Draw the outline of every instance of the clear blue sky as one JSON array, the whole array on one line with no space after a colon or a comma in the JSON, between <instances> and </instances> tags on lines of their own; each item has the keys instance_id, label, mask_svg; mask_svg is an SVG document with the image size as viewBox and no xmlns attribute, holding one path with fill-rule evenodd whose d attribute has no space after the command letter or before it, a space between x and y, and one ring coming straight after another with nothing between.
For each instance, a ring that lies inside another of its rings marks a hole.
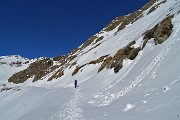
<instances>
[{"instance_id":1,"label":"clear blue sky","mask_svg":"<svg viewBox=\"0 0 180 120\"><path fill-rule=\"evenodd\" d=\"M30 58L45 57L53 57L67 54L69 52L75 48L77 48L91 36L100 31L103 27L117 16L126 15L140 8L151 0L0 0L0 56L5 55L11 55L18 54L24 57Z\"/></svg>"}]
</instances>

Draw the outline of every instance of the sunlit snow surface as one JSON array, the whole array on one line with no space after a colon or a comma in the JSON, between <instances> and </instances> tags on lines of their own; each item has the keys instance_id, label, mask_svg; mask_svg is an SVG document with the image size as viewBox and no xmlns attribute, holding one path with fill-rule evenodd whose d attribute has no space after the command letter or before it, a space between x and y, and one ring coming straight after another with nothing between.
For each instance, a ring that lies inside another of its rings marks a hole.
<instances>
[{"instance_id":1,"label":"sunlit snow surface","mask_svg":"<svg viewBox=\"0 0 180 120\"><path fill-rule=\"evenodd\" d=\"M149 29L153 28L158 23L164 19L169 14L175 14L173 21L173 32L171 35L163 44L155 46L153 40L150 40L144 49L140 52L135 60L125 60L123 63L123 67L116 75L112 69L105 69L97 74L100 64L84 66L80 72L71 78L71 75L74 68L68 69L65 70L65 75L58 79L48 83L46 80L42 80L32 83L32 78L22 84L16 85L9 83L5 86L13 89L1 92L0 93L0 120L118 120L122 119L127 120L180 120L180 67L179 63L180 59L180 36L180 0L167 0L166 4L163 4L154 12L146 16L147 11L144 12L145 17L141 18L133 24L129 25L123 30L114 35L114 32L105 32L100 35L107 35L103 40L103 42L100 46L85 54L76 58L78 64L83 64L107 54L114 55L118 49L123 47L128 44L129 41L134 39L137 41L134 47L141 45L142 39L142 34ZM11 69L8 65L0 65L0 83L6 83L9 76L17 71L21 68L15 68ZM79 86L77 90L74 88L73 83L76 78L78 80ZM88 51L93 45L87 47L84 52ZM24 69L28 66L23 66L25 67L20 69ZM0 86L1 90L4 86ZM170 11L171 7L174 9Z\"/></svg>"}]
</instances>

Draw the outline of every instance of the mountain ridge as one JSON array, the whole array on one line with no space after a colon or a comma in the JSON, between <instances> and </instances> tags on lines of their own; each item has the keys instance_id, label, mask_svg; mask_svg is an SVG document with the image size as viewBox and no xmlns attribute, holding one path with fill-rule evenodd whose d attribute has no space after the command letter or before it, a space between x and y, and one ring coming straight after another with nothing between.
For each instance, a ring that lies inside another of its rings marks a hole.
<instances>
[{"instance_id":1,"label":"mountain ridge","mask_svg":"<svg viewBox=\"0 0 180 120\"><path fill-rule=\"evenodd\" d=\"M166 0L161 1L156 3L156 0L152 0L139 10L136 11L126 16L121 16L117 18L111 22L107 25L98 33L89 38L89 39L78 48L73 50L65 56L61 56L50 59L47 59L43 60L44 62L40 61L36 62L34 66L34 68L32 64L29 68L29 69L33 68L33 70L26 70L22 71L19 73L12 76L9 80L9 82L20 83L21 83L34 76L34 80L32 81L38 81L36 80L40 79L46 75L52 73L50 72L57 71L47 80L49 81L53 80L55 78L61 77L65 74L64 70L69 67L76 66L75 70L72 73L72 75L75 75L80 69L86 65L90 64L94 64L103 62L101 66L98 71L99 73L106 65L106 68L114 68L115 73L117 73L122 67L123 59L127 58L121 53L127 51L125 54L127 56L131 58L129 59L135 59L135 57L139 54L137 53L141 50L140 46L139 48L134 48L134 49L127 45L125 51L122 49L124 48L119 48L119 51L114 55L116 56L107 57L108 55L109 54L101 56L95 60L90 61L82 65L77 65L76 61L72 63L70 62L82 53L80 52L87 48L85 47L90 47L90 49L83 53L81 56L100 46L102 42L103 39L108 39L102 34L106 32L111 32L115 34L119 31L124 29L127 25L132 24L137 20L143 16L143 12L147 10L148 9L150 9L147 14L149 14L155 10L156 9L162 4L166 2ZM42 69L37 68L36 66L46 66L46 62L51 63L50 65L46 67L42 67ZM59 62L59 65L52 65L55 61ZM133 43L133 41L131 41L127 44ZM115 64L111 62L116 61ZM156 7L152 10L150 10L154 7ZM30 72L34 70L34 73ZM146 39L147 37L147 32L146 34ZM170 36L169 34L166 36ZM54 70L57 69L58 67L58 70ZM173 27L169 28L170 29ZM145 47L145 42L144 45Z\"/></svg>"}]
</instances>

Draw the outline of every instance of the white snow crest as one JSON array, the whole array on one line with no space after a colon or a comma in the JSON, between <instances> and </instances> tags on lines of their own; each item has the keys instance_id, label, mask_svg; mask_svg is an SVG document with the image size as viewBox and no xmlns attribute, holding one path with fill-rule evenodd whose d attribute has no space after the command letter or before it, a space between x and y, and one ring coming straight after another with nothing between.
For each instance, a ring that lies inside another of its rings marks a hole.
<instances>
[{"instance_id":1,"label":"white snow crest","mask_svg":"<svg viewBox=\"0 0 180 120\"><path fill-rule=\"evenodd\" d=\"M128 103L125 108L124 111L127 111L135 107L136 106L130 103Z\"/></svg>"}]
</instances>

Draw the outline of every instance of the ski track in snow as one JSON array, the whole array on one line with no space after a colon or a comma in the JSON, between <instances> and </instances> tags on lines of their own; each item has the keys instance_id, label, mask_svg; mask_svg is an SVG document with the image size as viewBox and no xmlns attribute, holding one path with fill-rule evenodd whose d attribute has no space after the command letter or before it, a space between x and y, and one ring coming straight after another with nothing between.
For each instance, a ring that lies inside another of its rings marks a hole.
<instances>
[{"instance_id":1,"label":"ski track in snow","mask_svg":"<svg viewBox=\"0 0 180 120\"><path fill-rule=\"evenodd\" d=\"M179 77L167 85L163 88L163 91L166 92L168 91L180 82L180 75Z\"/></svg>"},{"instance_id":2,"label":"ski track in snow","mask_svg":"<svg viewBox=\"0 0 180 120\"><path fill-rule=\"evenodd\" d=\"M84 120L83 117L83 111L79 106L80 100L82 96L79 92L79 91L78 89L75 93L75 96L73 97L72 98L69 102L66 102L68 103L64 105L63 110L64 111L61 111L57 112L55 116L58 118L60 119L58 120Z\"/></svg>"}]
</instances>

